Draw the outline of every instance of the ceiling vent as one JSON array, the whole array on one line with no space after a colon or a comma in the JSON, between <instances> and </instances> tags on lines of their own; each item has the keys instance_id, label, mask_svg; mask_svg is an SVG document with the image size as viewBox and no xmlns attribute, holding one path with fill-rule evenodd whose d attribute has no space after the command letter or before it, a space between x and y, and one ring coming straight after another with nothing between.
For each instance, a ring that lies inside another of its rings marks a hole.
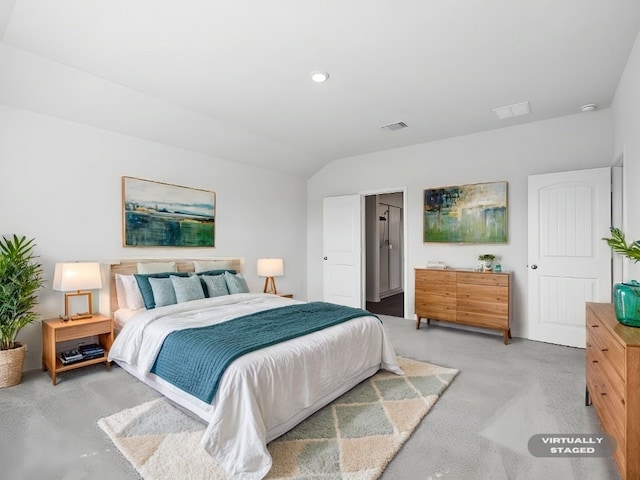
<instances>
[{"instance_id":1,"label":"ceiling vent","mask_svg":"<svg viewBox=\"0 0 640 480\"><path fill-rule=\"evenodd\" d=\"M497 108L491 110L496 115L498 119L504 119L523 115L530 114L531 112L530 106L528 101L524 102Z\"/></svg>"},{"instance_id":2,"label":"ceiling vent","mask_svg":"<svg viewBox=\"0 0 640 480\"><path fill-rule=\"evenodd\" d=\"M406 123L402 122L395 122L397 123L393 123L382 126L381 128L386 130L393 131L399 130L405 128L409 127Z\"/></svg>"}]
</instances>

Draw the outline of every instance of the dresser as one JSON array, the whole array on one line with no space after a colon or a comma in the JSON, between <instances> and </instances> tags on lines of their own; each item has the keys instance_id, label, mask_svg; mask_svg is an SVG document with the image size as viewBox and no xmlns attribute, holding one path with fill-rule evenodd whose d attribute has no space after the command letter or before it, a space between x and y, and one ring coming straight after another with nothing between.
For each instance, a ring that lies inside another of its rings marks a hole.
<instances>
[{"instance_id":1,"label":"dresser","mask_svg":"<svg viewBox=\"0 0 640 480\"><path fill-rule=\"evenodd\" d=\"M510 272L494 273L475 272L468 270L441 270L416 268L415 273L415 311L417 319L416 328L419 329L423 318L427 320L428 325L432 319L473 326L501 330L505 345L511 337L510 326L510 318L511 304L510 300L511 276Z\"/></svg>"},{"instance_id":2,"label":"dresser","mask_svg":"<svg viewBox=\"0 0 640 480\"><path fill-rule=\"evenodd\" d=\"M627 327L617 321L612 304L598 303L587 303L586 308L587 335L586 342L586 366L587 404L592 404L596 411L604 432L615 438L616 446L614 457L623 479L640 479L640 328Z\"/></svg>"}]
</instances>

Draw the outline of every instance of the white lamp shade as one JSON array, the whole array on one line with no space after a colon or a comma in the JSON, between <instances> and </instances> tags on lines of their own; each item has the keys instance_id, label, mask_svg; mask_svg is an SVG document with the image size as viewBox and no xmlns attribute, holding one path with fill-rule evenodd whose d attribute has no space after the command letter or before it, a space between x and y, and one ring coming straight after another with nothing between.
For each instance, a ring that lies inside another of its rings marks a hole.
<instances>
[{"instance_id":1,"label":"white lamp shade","mask_svg":"<svg viewBox=\"0 0 640 480\"><path fill-rule=\"evenodd\" d=\"M263 259L258 259L257 264L257 275L263 277L270 277L283 276L283 259L279 258L265 258Z\"/></svg>"},{"instance_id":2,"label":"white lamp shade","mask_svg":"<svg viewBox=\"0 0 640 480\"><path fill-rule=\"evenodd\" d=\"M98 289L102 287L100 264L96 262L75 262L73 263L57 263L55 267L53 286L53 290L66 292L83 290Z\"/></svg>"}]
</instances>

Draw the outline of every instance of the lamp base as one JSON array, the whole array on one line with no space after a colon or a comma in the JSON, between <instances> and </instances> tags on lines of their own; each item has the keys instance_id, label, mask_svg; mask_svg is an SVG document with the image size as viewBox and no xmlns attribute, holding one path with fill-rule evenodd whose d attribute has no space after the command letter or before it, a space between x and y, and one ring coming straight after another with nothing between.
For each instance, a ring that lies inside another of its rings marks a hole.
<instances>
[{"instance_id":1,"label":"lamp base","mask_svg":"<svg viewBox=\"0 0 640 480\"><path fill-rule=\"evenodd\" d=\"M86 292L78 291L74 293L65 293L65 318L68 320L77 320L91 318L93 315L93 306L92 293L88 291ZM87 303L88 311L71 315L69 313L69 301L70 297L77 297L80 296L87 296Z\"/></svg>"},{"instance_id":2,"label":"lamp base","mask_svg":"<svg viewBox=\"0 0 640 480\"><path fill-rule=\"evenodd\" d=\"M278 294L277 293L274 277L265 277L264 293Z\"/></svg>"}]
</instances>

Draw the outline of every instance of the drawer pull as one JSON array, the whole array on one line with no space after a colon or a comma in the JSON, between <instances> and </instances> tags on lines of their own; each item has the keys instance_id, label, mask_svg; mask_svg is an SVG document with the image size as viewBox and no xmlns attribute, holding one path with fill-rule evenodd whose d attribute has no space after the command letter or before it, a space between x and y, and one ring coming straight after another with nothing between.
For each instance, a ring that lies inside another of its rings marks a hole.
<instances>
[{"instance_id":1,"label":"drawer pull","mask_svg":"<svg viewBox=\"0 0 640 480\"><path fill-rule=\"evenodd\" d=\"M601 395L606 396L606 392L601 392Z\"/></svg>"},{"instance_id":2,"label":"drawer pull","mask_svg":"<svg viewBox=\"0 0 640 480\"><path fill-rule=\"evenodd\" d=\"M592 363L598 363L598 361L596 360L592 360Z\"/></svg>"},{"instance_id":3,"label":"drawer pull","mask_svg":"<svg viewBox=\"0 0 640 480\"><path fill-rule=\"evenodd\" d=\"M607 352L608 350L608 348L604 348L600 350L603 352Z\"/></svg>"},{"instance_id":4,"label":"drawer pull","mask_svg":"<svg viewBox=\"0 0 640 480\"><path fill-rule=\"evenodd\" d=\"M593 328L597 328L600 326L597 324L592 325Z\"/></svg>"}]
</instances>

